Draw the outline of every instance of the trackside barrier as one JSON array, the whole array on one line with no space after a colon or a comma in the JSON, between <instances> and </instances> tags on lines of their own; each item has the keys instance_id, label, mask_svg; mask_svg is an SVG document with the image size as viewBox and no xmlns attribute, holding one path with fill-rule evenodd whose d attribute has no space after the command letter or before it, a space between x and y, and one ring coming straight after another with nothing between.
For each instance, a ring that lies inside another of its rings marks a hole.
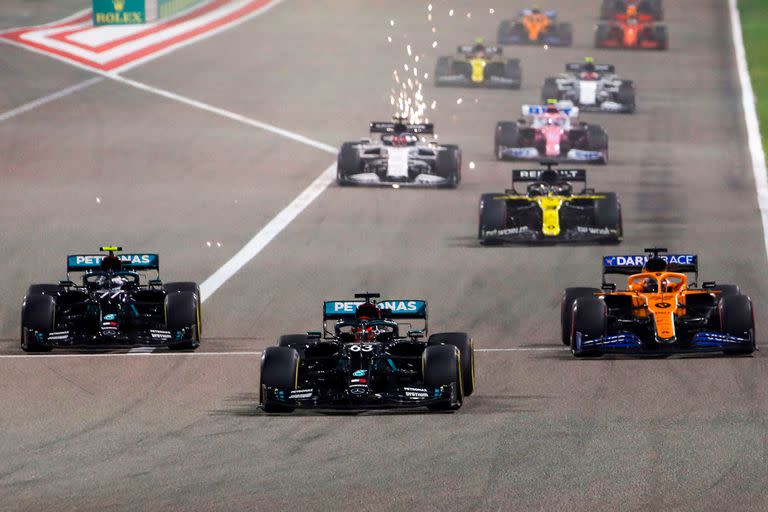
<instances>
[{"instance_id":1,"label":"trackside barrier","mask_svg":"<svg viewBox=\"0 0 768 512\"><path fill-rule=\"evenodd\" d=\"M93 22L95 26L106 25L124 25L141 24L172 16L203 1L204 0L93 0Z\"/></svg>"}]
</instances>

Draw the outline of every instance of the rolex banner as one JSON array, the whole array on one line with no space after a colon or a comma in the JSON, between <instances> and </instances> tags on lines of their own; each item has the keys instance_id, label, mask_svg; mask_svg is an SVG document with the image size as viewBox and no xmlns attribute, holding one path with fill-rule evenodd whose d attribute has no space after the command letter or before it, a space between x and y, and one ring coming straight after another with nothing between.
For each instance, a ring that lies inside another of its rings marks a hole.
<instances>
[{"instance_id":1,"label":"rolex banner","mask_svg":"<svg viewBox=\"0 0 768 512\"><path fill-rule=\"evenodd\" d=\"M202 2L204 0L93 0L93 15L94 25L115 25L138 24L154 21L160 18L169 17L188 9Z\"/></svg>"},{"instance_id":2,"label":"rolex banner","mask_svg":"<svg viewBox=\"0 0 768 512\"><path fill-rule=\"evenodd\" d=\"M109 25L140 24L148 21L146 3L153 3L157 0L93 0L93 17L94 25Z\"/></svg>"}]
</instances>

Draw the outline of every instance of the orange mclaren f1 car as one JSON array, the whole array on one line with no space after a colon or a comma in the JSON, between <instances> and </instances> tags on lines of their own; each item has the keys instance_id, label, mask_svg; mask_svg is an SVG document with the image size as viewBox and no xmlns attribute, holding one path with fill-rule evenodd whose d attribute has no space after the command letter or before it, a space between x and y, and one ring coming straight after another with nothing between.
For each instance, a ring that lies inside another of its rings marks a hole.
<instances>
[{"instance_id":1,"label":"orange mclaren f1 car","mask_svg":"<svg viewBox=\"0 0 768 512\"><path fill-rule=\"evenodd\" d=\"M647 255L607 256L603 258L603 288L567 288L563 295L561 305L562 339L576 357L600 356L608 353L664 355L683 352L719 352L729 355L748 355L756 350L754 315L751 299L735 285L706 282L699 288L695 282L698 275L698 257L691 254L667 254L665 248L646 249ZM626 288L618 291L615 284L604 282L607 274L628 275Z\"/></svg>"},{"instance_id":2,"label":"orange mclaren f1 car","mask_svg":"<svg viewBox=\"0 0 768 512\"><path fill-rule=\"evenodd\" d=\"M624 13L616 15L614 21L599 24L596 29L595 36L595 48L613 48L659 50L666 50L668 46L668 34L666 26L654 24L652 16L641 13L635 5L629 5Z\"/></svg>"},{"instance_id":3,"label":"orange mclaren f1 car","mask_svg":"<svg viewBox=\"0 0 768 512\"><path fill-rule=\"evenodd\" d=\"M556 11L543 11L536 7L532 9L526 9L519 11L517 20L503 20L498 29L497 40L498 44L507 45L541 45L570 47L573 42L573 32L571 23L558 23Z\"/></svg>"}]
</instances>

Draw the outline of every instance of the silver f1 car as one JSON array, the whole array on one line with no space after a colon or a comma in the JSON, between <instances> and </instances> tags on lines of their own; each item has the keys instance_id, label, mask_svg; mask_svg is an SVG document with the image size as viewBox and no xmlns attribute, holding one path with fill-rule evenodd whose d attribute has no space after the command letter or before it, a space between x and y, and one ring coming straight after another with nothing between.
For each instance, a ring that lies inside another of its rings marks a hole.
<instances>
[{"instance_id":1,"label":"silver f1 car","mask_svg":"<svg viewBox=\"0 0 768 512\"><path fill-rule=\"evenodd\" d=\"M462 153L458 146L440 144L428 137L434 134L433 124L406 124L402 118L396 118L394 122L371 122L370 133L382 134L379 140L365 139L355 142L344 142L338 155L337 170L337 181L339 185L395 186L413 186L455 188L461 180Z\"/></svg>"},{"instance_id":2,"label":"silver f1 car","mask_svg":"<svg viewBox=\"0 0 768 512\"><path fill-rule=\"evenodd\" d=\"M628 113L633 113L636 107L635 100L635 87L633 81L621 79L615 72L614 66L607 64L595 64L592 59L588 59L583 63L566 63L566 72L561 74L557 77L551 77L546 79L542 89L542 100L546 101L551 98L570 101L582 111L594 111Z\"/></svg>"}]
</instances>

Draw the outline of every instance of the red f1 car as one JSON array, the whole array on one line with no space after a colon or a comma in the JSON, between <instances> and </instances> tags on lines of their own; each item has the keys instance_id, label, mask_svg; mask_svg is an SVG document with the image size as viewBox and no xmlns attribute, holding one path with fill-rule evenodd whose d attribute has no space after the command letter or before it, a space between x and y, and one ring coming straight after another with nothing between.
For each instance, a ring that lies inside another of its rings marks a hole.
<instances>
[{"instance_id":1,"label":"red f1 car","mask_svg":"<svg viewBox=\"0 0 768 512\"><path fill-rule=\"evenodd\" d=\"M607 23L602 23L597 26L595 37L595 48L615 48L661 50L666 50L668 46L668 38L667 27L663 25L658 25L654 23L652 16L640 13L635 5L628 5L626 12L615 16L615 20Z\"/></svg>"}]
</instances>

